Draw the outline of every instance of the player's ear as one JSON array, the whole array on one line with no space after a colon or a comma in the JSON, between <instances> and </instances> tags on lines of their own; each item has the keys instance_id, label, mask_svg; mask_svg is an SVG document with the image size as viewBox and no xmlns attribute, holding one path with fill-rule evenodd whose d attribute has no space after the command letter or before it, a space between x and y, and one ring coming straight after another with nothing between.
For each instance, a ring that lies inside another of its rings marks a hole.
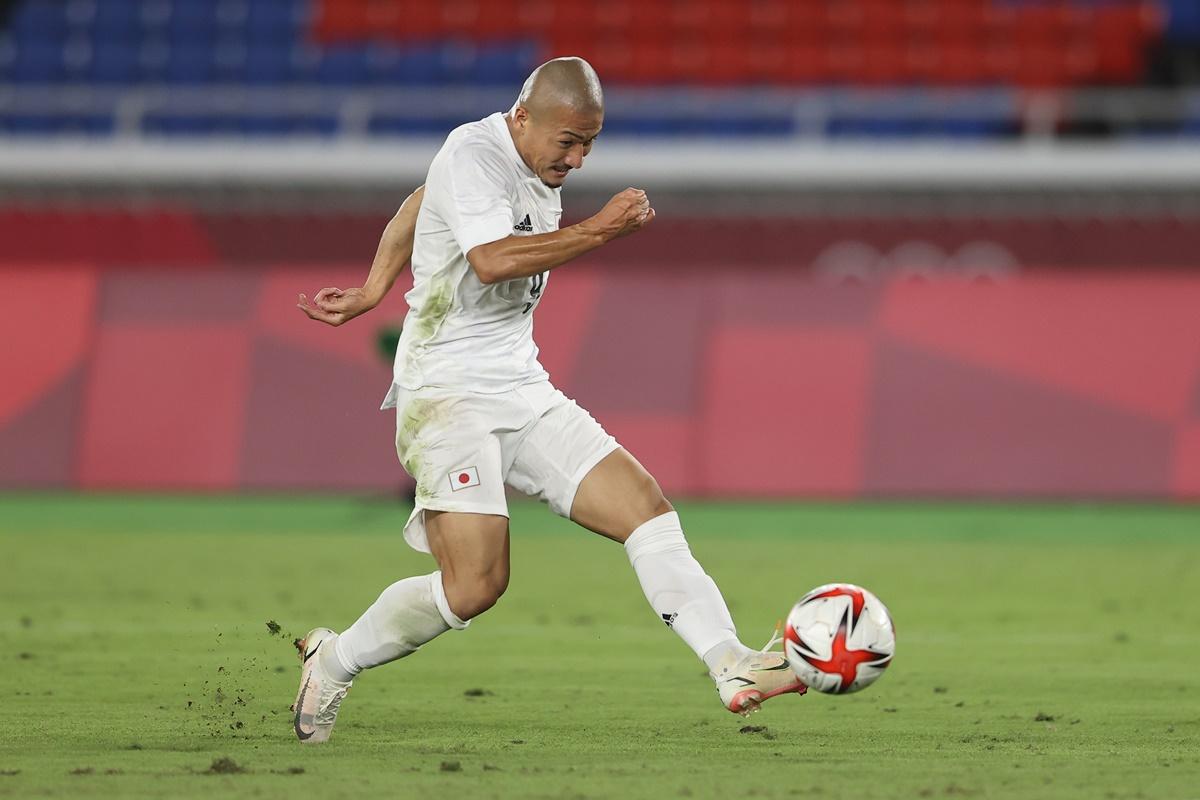
<instances>
[{"instance_id":1,"label":"player's ear","mask_svg":"<svg viewBox=\"0 0 1200 800\"><path fill-rule=\"evenodd\" d=\"M512 112L511 118L517 126L523 129L525 128L529 121L529 114L526 108L521 105L516 105Z\"/></svg>"}]
</instances>

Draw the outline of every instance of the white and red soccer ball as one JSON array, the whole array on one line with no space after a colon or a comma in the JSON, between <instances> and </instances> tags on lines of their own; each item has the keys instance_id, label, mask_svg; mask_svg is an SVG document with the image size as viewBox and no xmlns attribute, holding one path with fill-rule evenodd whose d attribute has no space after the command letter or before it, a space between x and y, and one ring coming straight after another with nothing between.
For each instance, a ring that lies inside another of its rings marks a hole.
<instances>
[{"instance_id":1,"label":"white and red soccer ball","mask_svg":"<svg viewBox=\"0 0 1200 800\"><path fill-rule=\"evenodd\" d=\"M824 693L841 694L859 691L877 680L892 660L895 649L895 630L888 610L874 594L856 585L835 583L821 586L809 592L798 601L788 616L784 636L784 650L792 669L807 686Z\"/></svg>"}]
</instances>

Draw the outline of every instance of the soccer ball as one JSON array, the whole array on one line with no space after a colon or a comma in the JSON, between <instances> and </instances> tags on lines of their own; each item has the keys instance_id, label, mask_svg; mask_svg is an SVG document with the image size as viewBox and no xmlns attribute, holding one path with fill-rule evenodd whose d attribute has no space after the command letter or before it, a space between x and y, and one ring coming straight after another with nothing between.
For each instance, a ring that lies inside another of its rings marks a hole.
<instances>
[{"instance_id":1,"label":"soccer ball","mask_svg":"<svg viewBox=\"0 0 1200 800\"><path fill-rule=\"evenodd\" d=\"M855 692L865 688L878 679L893 658L895 647L895 630L888 610L874 594L856 585L835 583L821 586L809 592L798 601L789 614L784 635L784 650L791 668L806 685L822 693L841 694Z\"/></svg>"}]
</instances>

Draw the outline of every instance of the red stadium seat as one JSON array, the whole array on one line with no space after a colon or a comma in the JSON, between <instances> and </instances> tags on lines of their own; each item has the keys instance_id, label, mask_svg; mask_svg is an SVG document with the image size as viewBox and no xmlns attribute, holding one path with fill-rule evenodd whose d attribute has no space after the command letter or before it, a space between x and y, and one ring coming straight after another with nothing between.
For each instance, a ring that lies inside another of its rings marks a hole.
<instances>
[{"instance_id":1,"label":"red stadium seat","mask_svg":"<svg viewBox=\"0 0 1200 800\"><path fill-rule=\"evenodd\" d=\"M622 37L603 40L596 42L586 42L581 45L566 44L558 52L562 54L580 55L588 60L601 76L603 80L610 80L616 83L627 83L633 81L632 50L629 41Z\"/></svg>"},{"instance_id":2,"label":"red stadium seat","mask_svg":"<svg viewBox=\"0 0 1200 800\"><path fill-rule=\"evenodd\" d=\"M1065 80L1072 85L1085 85L1091 82L1097 73L1099 62L1096 45L1091 39L1080 38L1074 40L1061 50L1064 66Z\"/></svg>"},{"instance_id":3,"label":"red stadium seat","mask_svg":"<svg viewBox=\"0 0 1200 800\"><path fill-rule=\"evenodd\" d=\"M783 78L785 82L790 84L813 85L824 83L830 80L831 76L824 44L809 40L790 43L785 54Z\"/></svg>"},{"instance_id":4,"label":"red stadium seat","mask_svg":"<svg viewBox=\"0 0 1200 800\"><path fill-rule=\"evenodd\" d=\"M441 16L446 32L451 35L471 37L481 41L500 39L511 39L526 35L521 26L518 11L518 3L513 0L455 0L441 4Z\"/></svg>"},{"instance_id":5,"label":"red stadium seat","mask_svg":"<svg viewBox=\"0 0 1200 800\"><path fill-rule=\"evenodd\" d=\"M945 8L954 6L963 7L968 7L974 4L969 0L963 0L958 3L947 3L943 0L908 0L902 7L904 29L908 38L932 35L938 28Z\"/></svg>"},{"instance_id":6,"label":"red stadium seat","mask_svg":"<svg viewBox=\"0 0 1200 800\"><path fill-rule=\"evenodd\" d=\"M632 38L642 40L668 41L672 38L672 21L670 4L663 2L633 2L630 8L631 12L626 30L626 35Z\"/></svg>"},{"instance_id":7,"label":"red stadium seat","mask_svg":"<svg viewBox=\"0 0 1200 800\"><path fill-rule=\"evenodd\" d=\"M987 82L990 76L986 61L986 53L977 41L962 41L960 42L942 42L937 53L938 58L934 83L951 86L968 86Z\"/></svg>"},{"instance_id":8,"label":"red stadium seat","mask_svg":"<svg viewBox=\"0 0 1200 800\"><path fill-rule=\"evenodd\" d=\"M750 34L751 23L750 14L743 3L733 0L710 0L706 22L709 39L723 38L727 41L741 41L745 43ZM753 45L746 43L747 51Z\"/></svg>"},{"instance_id":9,"label":"red stadium seat","mask_svg":"<svg viewBox=\"0 0 1200 800\"><path fill-rule=\"evenodd\" d=\"M667 82L667 76L672 75L672 60L671 45L665 42L651 39L642 39L632 42L627 79L631 82L649 84Z\"/></svg>"},{"instance_id":10,"label":"red stadium seat","mask_svg":"<svg viewBox=\"0 0 1200 800\"><path fill-rule=\"evenodd\" d=\"M855 24L854 35L870 42L870 46L876 46L887 42L896 43L907 38L905 6L897 2L873 0L871 2L861 3L858 17L846 20Z\"/></svg>"},{"instance_id":11,"label":"red stadium seat","mask_svg":"<svg viewBox=\"0 0 1200 800\"><path fill-rule=\"evenodd\" d=\"M860 49L860 53L850 67L855 71L848 77L851 84L868 86L884 86L905 82L907 78L907 57L905 45L899 42L870 42Z\"/></svg>"},{"instance_id":12,"label":"red stadium seat","mask_svg":"<svg viewBox=\"0 0 1200 800\"><path fill-rule=\"evenodd\" d=\"M314 34L320 42L338 42L361 38L368 29L366 0L345 0L339 3L325 2L319 4L313 27Z\"/></svg>"},{"instance_id":13,"label":"red stadium seat","mask_svg":"<svg viewBox=\"0 0 1200 800\"><path fill-rule=\"evenodd\" d=\"M935 34L944 41L953 41L964 43L982 38L988 28L988 17L984 3L965 0L961 2L943 2L938 4L935 22Z\"/></svg>"},{"instance_id":14,"label":"red stadium seat","mask_svg":"<svg viewBox=\"0 0 1200 800\"><path fill-rule=\"evenodd\" d=\"M633 23L635 0L606 0L606 2L590 5L593 24L597 35L602 37L623 36L628 36Z\"/></svg>"},{"instance_id":15,"label":"red stadium seat","mask_svg":"<svg viewBox=\"0 0 1200 800\"><path fill-rule=\"evenodd\" d=\"M710 40L706 45L705 61L700 78L704 83L720 85L734 85L748 81L751 75L749 55L750 49L745 41L715 42Z\"/></svg>"},{"instance_id":16,"label":"red stadium seat","mask_svg":"<svg viewBox=\"0 0 1200 800\"><path fill-rule=\"evenodd\" d=\"M925 37L912 37L902 45L903 51L902 80L906 83L917 85L931 85L943 82L944 48L939 40Z\"/></svg>"},{"instance_id":17,"label":"red stadium seat","mask_svg":"<svg viewBox=\"0 0 1200 800\"><path fill-rule=\"evenodd\" d=\"M787 71L788 63L788 46L776 37L754 40L747 49L746 55L747 65L747 81L752 84L761 85L783 84L791 82Z\"/></svg>"},{"instance_id":18,"label":"red stadium seat","mask_svg":"<svg viewBox=\"0 0 1200 800\"><path fill-rule=\"evenodd\" d=\"M1016 39L1024 46L1035 46L1040 43L1060 41L1072 29L1072 13L1070 4L1050 3L1040 3L1020 6L1015 21L1015 29Z\"/></svg>"},{"instance_id":19,"label":"red stadium seat","mask_svg":"<svg viewBox=\"0 0 1200 800\"><path fill-rule=\"evenodd\" d=\"M1066 85L1069 77L1061 47L1058 43L1029 43L1020 49L1016 65L1015 79L1018 85L1029 88L1051 88Z\"/></svg>"}]
</instances>

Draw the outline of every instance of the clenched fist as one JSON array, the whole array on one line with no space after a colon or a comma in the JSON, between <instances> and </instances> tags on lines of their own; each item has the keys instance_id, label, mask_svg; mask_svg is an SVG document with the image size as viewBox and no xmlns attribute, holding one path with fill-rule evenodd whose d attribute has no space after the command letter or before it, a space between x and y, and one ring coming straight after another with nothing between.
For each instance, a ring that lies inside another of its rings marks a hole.
<instances>
[{"instance_id":1,"label":"clenched fist","mask_svg":"<svg viewBox=\"0 0 1200 800\"><path fill-rule=\"evenodd\" d=\"M639 230L652 221L656 215L644 190L629 188L614 196L599 212L583 223L588 229L601 235L606 241L624 236Z\"/></svg>"}]
</instances>

